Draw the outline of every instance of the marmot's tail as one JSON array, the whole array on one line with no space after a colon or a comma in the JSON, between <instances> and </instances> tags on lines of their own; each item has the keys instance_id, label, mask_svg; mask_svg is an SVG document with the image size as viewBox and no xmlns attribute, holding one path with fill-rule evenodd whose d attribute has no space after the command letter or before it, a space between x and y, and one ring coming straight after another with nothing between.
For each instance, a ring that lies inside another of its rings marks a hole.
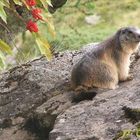
<instances>
[{"instance_id":1,"label":"marmot's tail","mask_svg":"<svg viewBox=\"0 0 140 140\"><path fill-rule=\"evenodd\" d=\"M72 98L72 102L77 102L75 103L85 100L91 100L96 96L97 92L92 90L88 91L84 91L78 92L73 93Z\"/></svg>"}]
</instances>

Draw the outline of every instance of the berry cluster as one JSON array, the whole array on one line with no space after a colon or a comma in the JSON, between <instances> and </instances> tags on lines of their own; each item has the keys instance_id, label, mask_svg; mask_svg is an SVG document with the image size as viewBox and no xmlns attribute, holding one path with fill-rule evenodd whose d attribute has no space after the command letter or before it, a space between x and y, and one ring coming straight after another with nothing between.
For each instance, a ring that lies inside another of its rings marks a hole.
<instances>
[{"instance_id":1,"label":"berry cluster","mask_svg":"<svg viewBox=\"0 0 140 140\"><path fill-rule=\"evenodd\" d=\"M41 15L42 12L41 9L37 8L34 7L37 5L36 0L26 0L26 4L31 8L31 12L32 16L35 20L36 21L30 20L26 23L26 29L30 31L31 32L38 32L38 27L36 23L37 20L43 20L43 17Z\"/></svg>"}]
</instances>

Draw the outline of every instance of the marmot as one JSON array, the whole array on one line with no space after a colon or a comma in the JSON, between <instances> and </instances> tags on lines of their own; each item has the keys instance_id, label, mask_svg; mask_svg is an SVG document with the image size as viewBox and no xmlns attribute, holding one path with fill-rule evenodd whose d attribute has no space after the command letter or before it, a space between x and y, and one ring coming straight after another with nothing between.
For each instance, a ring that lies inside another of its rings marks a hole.
<instances>
[{"instance_id":1,"label":"marmot","mask_svg":"<svg viewBox=\"0 0 140 140\"><path fill-rule=\"evenodd\" d=\"M80 93L85 91L85 92L94 87L101 88L114 89L118 87L118 82L121 81L125 81L131 78L129 74L130 58L131 54L135 52L138 48L138 47L140 40L140 30L134 27L126 27L119 29L113 36L98 44L94 49L87 53L81 58L77 64L75 64L72 70L71 77L71 81L72 89Z\"/></svg>"}]
</instances>

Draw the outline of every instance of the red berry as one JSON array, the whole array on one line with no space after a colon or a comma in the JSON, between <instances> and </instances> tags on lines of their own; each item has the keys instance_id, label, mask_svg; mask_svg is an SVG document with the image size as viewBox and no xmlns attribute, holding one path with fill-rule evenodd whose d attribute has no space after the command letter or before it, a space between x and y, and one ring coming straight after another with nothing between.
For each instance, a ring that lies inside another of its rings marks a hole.
<instances>
[{"instance_id":1,"label":"red berry","mask_svg":"<svg viewBox=\"0 0 140 140\"><path fill-rule=\"evenodd\" d=\"M36 5L36 0L26 0L26 4L31 7Z\"/></svg>"},{"instance_id":2,"label":"red berry","mask_svg":"<svg viewBox=\"0 0 140 140\"><path fill-rule=\"evenodd\" d=\"M41 15L40 14L42 13L41 9L37 8L32 10L32 15L35 19L42 20L43 19Z\"/></svg>"},{"instance_id":3,"label":"red berry","mask_svg":"<svg viewBox=\"0 0 140 140\"><path fill-rule=\"evenodd\" d=\"M31 20L29 20L26 25L26 29L30 31L31 32L38 32L38 27L36 23Z\"/></svg>"}]
</instances>

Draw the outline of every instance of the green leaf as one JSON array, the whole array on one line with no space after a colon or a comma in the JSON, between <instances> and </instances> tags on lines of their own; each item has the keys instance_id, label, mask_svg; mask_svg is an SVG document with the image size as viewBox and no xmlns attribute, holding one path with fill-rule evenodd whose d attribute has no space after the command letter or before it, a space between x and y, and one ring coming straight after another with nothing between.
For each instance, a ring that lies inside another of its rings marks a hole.
<instances>
[{"instance_id":1,"label":"green leaf","mask_svg":"<svg viewBox=\"0 0 140 140\"><path fill-rule=\"evenodd\" d=\"M39 0L45 9L46 7L47 9L47 4L46 0Z\"/></svg>"},{"instance_id":2,"label":"green leaf","mask_svg":"<svg viewBox=\"0 0 140 140\"><path fill-rule=\"evenodd\" d=\"M52 36L53 37L57 36L56 35L55 29L53 21L52 16L51 14L47 13L47 16L44 16L44 14L42 15L43 19L46 19L44 20L45 22L43 23L47 24L48 30Z\"/></svg>"},{"instance_id":3,"label":"green leaf","mask_svg":"<svg viewBox=\"0 0 140 140\"><path fill-rule=\"evenodd\" d=\"M52 5L50 0L39 0L42 4L44 8L47 8L48 5L52 7L54 6Z\"/></svg>"},{"instance_id":4,"label":"green leaf","mask_svg":"<svg viewBox=\"0 0 140 140\"><path fill-rule=\"evenodd\" d=\"M11 55L12 54L12 50L10 46L6 43L0 39L0 49L1 51Z\"/></svg>"},{"instance_id":5,"label":"green leaf","mask_svg":"<svg viewBox=\"0 0 140 140\"><path fill-rule=\"evenodd\" d=\"M1 69L6 68L6 64L5 61L6 59L2 52L0 50L0 69L3 70Z\"/></svg>"},{"instance_id":6,"label":"green leaf","mask_svg":"<svg viewBox=\"0 0 140 140\"><path fill-rule=\"evenodd\" d=\"M55 28L53 24L53 23L48 22L47 26L48 24L48 29L52 36L53 37L57 36L56 35Z\"/></svg>"},{"instance_id":7,"label":"green leaf","mask_svg":"<svg viewBox=\"0 0 140 140\"><path fill-rule=\"evenodd\" d=\"M4 9L5 4L1 1L0 2L0 16L5 23L7 23L7 16Z\"/></svg>"},{"instance_id":8,"label":"green leaf","mask_svg":"<svg viewBox=\"0 0 140 140\"><path fill-rule=\"evenodd\" d=\"M4 6L8 8L10 8L10 4L8 0L1 0L1 2L3 5Z\"/></svg>"},{"instance_id":9,"label":"green leaf","mask_svg":"<svg viewBox=\"0 0 140 140\"><path fill-rule=\"evenodd\" d=\"M47 40L39 36L37 36L36 39L37 44L40 50L41 54L44 54L47 58L49 61L52 57L52 54L50 48L50 46Z\"/></svg>"},{"instance_id":10,"label":"green leaf","mask_svg":"<svg viewBox=\"0 0 140 140\"><path fill-rule=\"evenodd\" d=\"M23 5L22 4L21 0L13 0L15 4L19 5Z\"/></svg>"},{"instance_id":11,"label":"green leaf","mask_svg":"<svg viewBox=\"0 0 140 140\"><path fill-rule=\"evenodd\" d=\"M51 4L51 0L47 0L48 5L52 7L54 6Z\"/></svg>"},{"instance_id":12,"label":"green leaf","mask_svg":"<svg viewBox=\"0 0 140 140\"><path fill-rule=\"evenodd\" d=\"M25 0L21 0L22 2L27 8L29 11L30 8L27 4Z\"/></svg>"}]
</instances>

